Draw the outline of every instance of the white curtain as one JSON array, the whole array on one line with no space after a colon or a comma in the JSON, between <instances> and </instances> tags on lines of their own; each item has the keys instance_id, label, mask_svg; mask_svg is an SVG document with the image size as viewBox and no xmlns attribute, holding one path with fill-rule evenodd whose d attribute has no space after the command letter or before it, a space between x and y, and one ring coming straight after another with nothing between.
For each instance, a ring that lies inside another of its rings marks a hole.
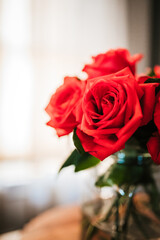
<instances>
[{"instance_id":1,"label":"white curtain","mask_svg":"<svg viewBox=\"0 0 160 240\"><path fill-rule=\"evenodd\" d=\"M31 54L31 19L30 10L31 6L29 1L25 0L3 0L1 3L1 27L0 31L1 41L1 55L0 78L0 154L1 160L8 157L10 158L23 156L27 157L30 153L32 142L31 136L32 132L31 128L32 126L31 122L33 99L33 68Z\"/></svg>"},{"instance_id":2,"label":"white curtain","mask_svg":"<svg viewBox=\"0 0 160 240\"><path fill-rule=\"evenodd\" d=\"M0 21L1 25L0 32L0 54L0 117L0 159L13 158L22 158L33 159L50 158L63 160L68 154L72 147L70 137L64 137L60 139L55 135L55 131L45 125L48 117L44 110L48 102L51 95L62 82L65 75L77 75L81 77L86 77L80 72L85 62L89 62L91 56L106 51L111 48L122 47L128 48L128 25L127 0L22 0L0 0Z\"/></svg>"}]
</instances>

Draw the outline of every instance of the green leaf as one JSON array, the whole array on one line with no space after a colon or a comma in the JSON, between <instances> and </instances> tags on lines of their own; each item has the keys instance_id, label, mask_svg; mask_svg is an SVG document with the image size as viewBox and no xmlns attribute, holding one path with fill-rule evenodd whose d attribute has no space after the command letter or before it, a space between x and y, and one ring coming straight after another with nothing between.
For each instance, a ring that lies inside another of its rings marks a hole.
<instances>
[{"instance_id":1,"label":"green leaf","mask_svg":"<svg viewBox=\"0 0 160 240\"><path fill-rule=\"evenodd\" d=\"M73 132L73 141L75 146L79 152L83 154L84 152L85 154L85 152L79 139L76 133L76 127Z\"/></svg>"},{"instance_id":2,"label":"green leaf","mask_svg":"<svg viewBox=\"0 0 160 240\"><path fill-rule=\"evenodd\" d=\"M72 165L76 165L76 164L78 160L81 156L79 152L78 153L77 149L75 149L63 164L59 170L59 172L64 168L69 166Z\"/></svg>"},{"instance_id":3,"label":"green leaf","mask_svg":"<svg viewBox=\"0 0 160 240\"><path fill-rule=\"evenodd\" d=\"M160 83L160 78L149 78L144 82L147 83Z\"/></svg>"},{"instance_id":4,"label":"green leaf","mask_svg":"<svg viewBox=\"0 0 160 240\"><path fill-rule=\"evenodd\" d=\"M153 69L152 69L148 75L148 76L153 77L155 76L155 73Z\"/></svg>"},{"instance_id":5,"label":"green leaf","mask_svg":"<svg viewBox=\"0 0 160 240\"><path fill-rule=\"evenodd\" d=\"M76 150L78 149L75 149L63 164L60 169L59 172L64 168L70 166L70 165L74 165L75 167L75 172L76 172L90 168L97 165L99 162L100 164L100 160L86 152L85 152L82 154L81 154Z\"/></svg>"},{"instance_id":6,"label":"green leaf","mask_svg":"<svg viewBox=\"0 0 160 240\"><path fill-rule=\"evenodd\" d=\"M81 155L81 156L78 160L76 164L75 171L76 172L86 169L90 168L94 166L95 166L101 162L99 159L93 156L88 153L85 152L85 153Z\"/></svg>"}]
</instances>

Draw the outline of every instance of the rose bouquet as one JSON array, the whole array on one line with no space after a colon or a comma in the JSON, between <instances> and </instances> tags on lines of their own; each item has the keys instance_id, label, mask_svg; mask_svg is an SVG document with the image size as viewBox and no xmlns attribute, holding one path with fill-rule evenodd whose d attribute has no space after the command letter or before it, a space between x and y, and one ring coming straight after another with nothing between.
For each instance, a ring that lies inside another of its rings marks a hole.
<instances>
[{"instance_id":1,"label":"rose bouquet","mask_svg":"<svg viewBox=\"0 0 160 240\"><path fill-rule=\"evenodd\" d=\"M109 170L97 179L96 184L99 187L116 186L116 197L108 210L104 211L103 216L99 216L94 225L87 225L87 234L82 238L91 239L98 223L106 222L118 235L113 234L116 240L116 236L120 236L119 233L125 233L129 218L132 212L132 217L140 226L139 219L139 215L132 211L134 199L136 199L138 186L143 185L150 199L154 204L153 209L148 209L152 220L154 219L160 229L159 210L159 193L153 177L152 165L160 164L160 66L156 66L146 74L136 75L136 64L142 57L141 53L131 56L128 50L124 49L116 49L93 57L93 62L84 66L83 71L87 73L87 80L81 80L76 77L65 77L63 85L60 86L52 96L46 110L50 117L50 121L47 124L55 129L58 136L60 137L73 132L73 140L76 148L64 163L60 169L74 164L76 172L82 170L95 166L112 154L116 155L115 163L109 169ZM120 214L122 206L124 211ZM146 236L145 230L142 235ZM146 214L143 218L147 218ZM105 239L110 239L105 236ZM109 221L112 223L111 227Z\"/></svg>"}]
</instances>

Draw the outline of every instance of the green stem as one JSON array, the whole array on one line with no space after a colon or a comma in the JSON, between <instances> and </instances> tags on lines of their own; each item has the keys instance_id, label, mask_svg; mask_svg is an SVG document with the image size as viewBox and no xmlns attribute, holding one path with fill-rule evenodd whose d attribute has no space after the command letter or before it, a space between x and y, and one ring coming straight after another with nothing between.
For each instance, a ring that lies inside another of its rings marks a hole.
<instances>
[{"instance_id":1,"label":"green stem","mask_svg":"<svg viewBox=\"0 0 160 240\"><path fill-rule=\"evenodd\" d=\"M120 231L119 230L119 204L120 198L120 194L118 194L116 204L116 218L115 220L116 232Z\"/></svg>"},{"instance_id":2,"label":"green stem","mask_svg":"<svg viewBox=\"0 0 160 240\"><path fill-rule=\"evenodd\" d=\"M96 233L97 229L96 227L91 224L88 226L88 227L85 238L85 240L91 240L93 235Z\"/></svg>"},{"instance_id":3,"label":"green stem","mask_svg":"<svg viewBox=\"0 0 160 240\"><path fill-rule=\"evenodd\" d=\"M144 227L141 222L141 221L138 216L135 212L135 210L134 210L131 212L135 222L136 223L139 230L140 230L144 237L146 237L148 239L149 238L147 233L146 230L146 226L144 229Z\"/></svg>"},{"instance_id":4,"label":"green stem","mask_svg":"<svg viewBox=\"0 0 160 240\"><path fill-rule=\"evenodd\" d=\"M125 231L126 231L129 217L131 212L132 204L133 197L136 189L136 187L134 186L129 187L131 188L131 190L128 194L128 196L129 198L126 212L123 225L122 226L122 232Z\"/></svg>"}]
</instances>

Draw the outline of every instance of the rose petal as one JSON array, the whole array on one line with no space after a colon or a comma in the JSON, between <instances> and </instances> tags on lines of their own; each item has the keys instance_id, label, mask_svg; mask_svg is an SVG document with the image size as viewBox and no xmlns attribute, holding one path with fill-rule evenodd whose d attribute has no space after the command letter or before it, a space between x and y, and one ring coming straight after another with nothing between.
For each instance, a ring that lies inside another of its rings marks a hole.
<instances>
[{"instance_id":1,"label":"rose petal","mask_svg":"<svg viewBox=\"0 0 160 240\"><path fill-rule=\"evenodd\" d=\"M160 137L157 131L156 133L154 133L152 137L149 140L147 144L148 151L151 155L152 159L156 164L160 164Z\"/></svg>"}]
</instances>

